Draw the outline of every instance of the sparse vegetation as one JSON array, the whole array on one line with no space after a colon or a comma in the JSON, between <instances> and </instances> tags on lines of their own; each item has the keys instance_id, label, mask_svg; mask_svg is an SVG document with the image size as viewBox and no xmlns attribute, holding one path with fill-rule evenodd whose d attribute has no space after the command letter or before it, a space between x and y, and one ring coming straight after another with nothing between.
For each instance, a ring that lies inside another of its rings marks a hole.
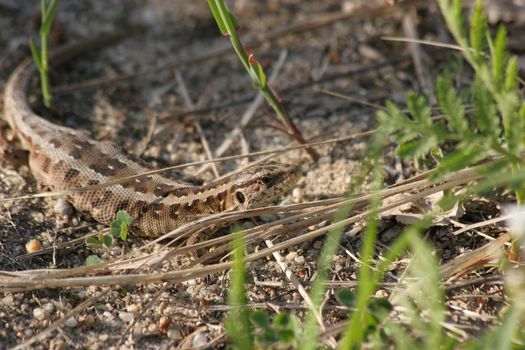
<instances>
[{"instance_id":1,"label":"sparse vegetation","mask_svg":"<svg viewBox=\"0 0 525 350\"><path fill-rule=\"evenodd\" d=\"M124 241L127 239L128 231L132 223L132 218L127 212L123 210L119 210L116 215L115 220L111 222L110 229L110 233L108 234L101 232L99 233L98 237L88 237L85 242L88 247L95 249L101 249L103 248L107 250L111 249L113 247L115 238ZM101 262L101 258L96 255L90 255L86 260L86 265L95 264Z\"/></svg>"},{"instance_id":2,"label":"sparse vegetation","mask_svg":"<svg viewBox=\"0 0 525 350\"><path fill-rule=\"evenodd\" d=\"M461 0L440 0L439 4L451 32L461 48L464 57L474 70L473 86L454 86L453 79L446 70L437 77L435 89L439 109L442 114L438 119L433 118L432 107L425 96L412 92L407 95L408 115L400 107L389 101L386 111L378 111L379 127L366 157L367 161L360 167L362 176L356 176L349 193L355 193L363 183L364 174L371 174L375 192L380 187L381 151L386 136L390 135L399 145L398 154L405 159L434 159L436 163L432 177L438 183L445 174L474 166L483 177L479 182L470 184L461 195L449 190L440 204L448 209L454 202L493 188L495 184L514 190L518 203L524 198L525 178L520 171L524 167L523 154L525 147L525 106L518 86L517 59L507 53L505 28L501 26L493 39L489 33L482 1L477 1L468 28L464 23L465 16ZM383 348L393 345L400 349L452 349L460 346L453 334L447 332L441 273L438 262L433 255L432 249L421 237L421 233L429 227L432 214L405 229L378 265L374 264L374 249L376 242L378 197L369 202L371 208L360 256L362 261L356 294L346 290L339 291L336 297L341 304L352 309L340 346L341 350L364 347ZM462 346L473 349L511 349L518 344L525 344L522 328L525 321L520 300L515 300L503 317L501 326L487 331L487 335ZM310 293L316 307L320 307L328 268L335 253L344 226L328 233L319 261L318 276ZM388 300L374 298L378 284L382 280L391 263L405 254L410 254L410 264L403 277L407 284L393 292ZM319 328L311 310L305 324L294 331L293 348L316 349L320 346L316 339ZM389 299L401 310L403 322L387 317L394 308ZM336 216L335 223L349 216L351 207L341 208ZM267 329L269 324L267 314L260 311L256 314ZM235 329L229 328L231 338L236 338ZM291 318L295 316L284 313L278 317ZM280 346L285 348L287 343L281 341ZM435 208L436 215L441 208Z\"/></svg>"},{"instance_id":3,"label":"sparse vegetation","mask_svg":"<svg viewBox=\"0 0 525 350\"><path fill-rule=\"evenodd\" d=\"M305 144L306 142L301 134L289 117L283 104L275 89L270 86L266 75L261 65L256 59L253 53L249 52L244 46L241 41L237 31L238 27L235 17L223 0L208 0L208 4L222 34L229 37L233 47L242 64L248 73L255 88L261 91L266 100L276 113L285 127L287 132L292 136L300 143ZM307 147L306 149L315 161L319 156L313 148Z\"/></svg>"},{"instance_id":4,"label":"sparse vegetation","mask_svg":"<svg viewBox=\"0 0 525 350\"><path fill-rule=\"evenodd\" d=\"M140 248L122 252L117 258L108 253L119 240L126 240L133 220L126 211L119 211L108 229L78 240L83 247L74 263L55 264L44 272L34 261L9 259L0 288L8 296L0 301L0 314L11 315L31 308L2 308L15 302L20 295L39 307L32 320L23 319L17 329L0 317L0 332L24 349L57 331L70 343L75 322L62 327L69 320L81 322L79 329L95 333L97 346L134 347L161 343L179 347L224 346L233 349L516 349L525 347L525 272L519 259L523 252L525 228L515 228L513 248L507 256L499 252L474 260L474 268L492 263L491 277L501 277L494 289L480 295L465 288L462 295L452 295L452 290L466 287L468 278L453 285L443 267L461 254L483 247L479 240L466 248L448 251L433 245L437 235L454 237L446 244L455 245L454 229L472 224L445 218L447 229L436 229L436 218L466 202L502 193L520 206L525 199L525 105L519 73L519 60L507 49L507 29L502 25L495 29L490 26L481 0L468 12L461 0L437 0L442 16L457 45L435 77L433 98L416 91L404 91L377 111L377 127L367 141L364 156L354 168L345 197L311 201L297 194L299 203L202 218L174 230L163 241L146 241ZM282 101L268 82L262 66L240 41L237 21L223 0L207 0L221 33L230 39L232 46L255 86L279 116L287 133L304 143L301 135L290 121ZM31 51L40 74L44 104L52 106L48 75L48 38L58 1L41 0L40 46L31 41ZM333 81L353 58L339 35L333 41L325 40L320 68L333 67ZM428 206L418 203L409 208L410 224L396 223L388 239L380 240L386 211L436 194L440 198ZM253 223L234 227L232 233L188 246L183 244L184 239L234 221L249 218ZM401 182L385 189L386 161L395 147L399 162L411 169ZM450 299L463 296L470 304L458 318L473 316L474 322L465 325L454 318ZM283 273L271 266L273 253L286 252L290 270ZM111 327L105 337L89 328L102 313ZM288 273L300 273L306 291L301 295ZM7 220L0 222L10 229L19 223L6 205ZM57 290L56 304L43 302L48 290ZM52 255L70 247L57 239ZM213 247L205 256L189 257L188 251L201 251ZM493 301L490 316L472 311L486 308ZM476 286L491 282L480 272ZM162 157L172 151L155 144ZM85 246L99 254L85 258ZM486 216L500 215L501 203L496 200L498 208ZM493 236L511 231L501 225ZM157 136L155 119L148 137ZM249 264L272 271L266 275ZM306 103L301 112L318 107ZM356 30L357 42L367 37ZM262 225L253 217L266 215ZM324 164L334 161L329 151ZM350 256L339 260L341 249ZM47 222L44 237L54 223ZM18 197L33 200L42 195ZM342 171L332 166L333 176ZM341 241L358 248L342 247ZM309 132L323 139L326 134ZM428 171L423 177L418 174L421 169ZM128 328L118 335L119 326ZM85 229L76 223L72 229ZM335 111L349 112L340 106ZM232 251L230 260L223 256ZM190 135L191 126L183 130Z\"/></svg>"},{"instance_id":5,"label":"sparse vegetation","mask_svg":"<svg viewBox=\"0 0 525 350\"><path fill-rule=\"evenodd\" d=\"M52 105L52 96L49 81L48 39L52 26L57 7L58 1L54 0L46 1L48 0L41 0L41 15L40 38L40 47L38 47L32 39L30 42L30 47L32 55L40 75L41 85L41 89L44 105L49 109Z\"/></svg>"}]
</instances>

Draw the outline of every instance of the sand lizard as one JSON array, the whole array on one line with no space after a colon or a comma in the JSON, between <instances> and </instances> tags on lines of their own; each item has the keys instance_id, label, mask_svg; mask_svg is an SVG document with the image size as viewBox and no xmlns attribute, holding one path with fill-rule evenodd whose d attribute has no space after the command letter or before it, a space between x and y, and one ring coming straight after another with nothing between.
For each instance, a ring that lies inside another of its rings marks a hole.
<instances>
[{"instance_id":1,"label":"sand lizard","mask_svg":"<svg viewBox=\"0 0 525 350\"><path fill-rule=\"evenodd\" d=\"M78 210L88 212L99 222L109 225L118 210L126 210L133 218L133 233L144 236L158 237L182 225L206 214L246 209L265 205L294 185L300 176L297 166L272 162L250 168L230 177L199 186L192 185L156 174L142 177L86 192L74 192L66 197ZM36 179L54 190L64 190L100 184L151 170L149 166L112 143L95 141L85 132L54 124L33 112L28 102L27 93L31 81L37 70L31 59L27 59L18 66L7 82L4 97L4 115L11 127L19 137L23 147L29 151L29 162L31 170ZM97 39L81 44L65 46L50 53L49 62L55 66L79 54L106 45L105 39Z\"/></svg>"}]
</instances>

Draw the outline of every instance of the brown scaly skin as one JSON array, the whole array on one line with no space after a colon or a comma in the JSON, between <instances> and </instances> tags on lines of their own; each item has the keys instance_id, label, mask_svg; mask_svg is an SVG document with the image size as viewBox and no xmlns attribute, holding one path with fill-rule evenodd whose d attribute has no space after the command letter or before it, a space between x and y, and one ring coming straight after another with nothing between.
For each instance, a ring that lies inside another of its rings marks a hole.
<instances>
[{"instance_id":1,"label":"brown scaly skin","mask_svg":"<svg viewBox=\"0 0 525 350\"><path fill-rule=\"evenodd\" d=\"M99 222L109 225L118 210L126 210L134 219L133 233L144 236L158 237L186 223L208 214L247 209L266 205L294 185L300 176L297 166L270 162L250 168L236 175L201 186L194 186L156 174L142 177L86 192L73 192L67 198L78 210L88 212ZM56 125L35 114L30 107L26 96L29 83L36 71L35 66L29 58L18 66L7 82L4 98L4 114L11 127L21 139L23 147L29 151L30 167L36 179L54 190L64 190L101 184L121 178L141 174L152 169L142 162L111 143L94 141L87 133ZM67 46L52 52L48 61L55 65L83 52L95 49L106 44L112 39L103 38L94 40L78 45Z\"/></svg>"}]
</instances>

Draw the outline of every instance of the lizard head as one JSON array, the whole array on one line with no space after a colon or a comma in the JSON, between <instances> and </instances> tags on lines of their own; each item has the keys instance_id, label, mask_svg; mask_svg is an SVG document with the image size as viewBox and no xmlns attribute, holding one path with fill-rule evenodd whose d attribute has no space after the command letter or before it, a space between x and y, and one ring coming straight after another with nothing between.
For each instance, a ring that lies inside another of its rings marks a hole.
<instances>
[{"instance_id":1,"label":"lizard head","mask_svg":"<svg viewBox=\"0 0 525 350\"><path fill-rule=\"evenodd\" d=\"M228 192L226 200L226 206L228 211L239 210L244 210L268 205L272 200L287 191L300 179L301 175L300 169L295 165L272 162L268 162L246 169L238 174L232 175L228 181L234 184Z\"/></svg>"}]
</instances>

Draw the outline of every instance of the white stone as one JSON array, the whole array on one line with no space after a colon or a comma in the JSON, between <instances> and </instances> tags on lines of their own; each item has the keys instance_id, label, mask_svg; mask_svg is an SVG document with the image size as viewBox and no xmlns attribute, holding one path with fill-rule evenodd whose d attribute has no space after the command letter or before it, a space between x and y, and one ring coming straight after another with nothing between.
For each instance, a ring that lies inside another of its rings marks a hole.
<instances>
[{"instance_id":1,"label":"white stone","mask_svg":"<svg viewBox=\"0 0 525 350\"><path fill-rule=\"evenodd\" d=\"M36 308L34 309L33 310L33 317L38 320L41 321L46 318L47 314L44 309L40 308Z\"/></svg>"},{"instance_id":2,"label":"white stone","mask_svg":"<svg viewBox=\"0 0 525 350\"><path fill-rule=\"evenodd\" d=\"M136 304L132 304L127 307L127 311L131 313L138 313L140 311L140 307Z\"/></svg>"},{"instance_id":3,"label":"white stone","mask_svg":"<svg viewBox=\"0 0 525 350\"><path fill-rule=\"evenodd\" d=\"M127 323L132 321L134 317L133 313L127 312L120 312L119 315L119 317L122 321Z\"/></svg>"},{"instance_id":4,"label":"white stone","mask_svg":"<svg viewBox=\"0 0 525 350\"><path fill-rule=\"evenodd\" d=\"M205 346L208 342L209 341L208 336L206 333L199 333L197 334L196 334L192 342L192 346L196 348L199 348Z\"/></svg>"},{"instance_id":5,"label":"white stone","mask_svg":"<svg viewBox=\"0 0 525 350\"><path fill-rule=\"evenodd\" d=\"M56 202L54 207L54 211L58 214L64 216L69 216L73 213L73 209L72 205L63 198L59 198Z\"/></svg>"},{"instance_id":6,"label":"white stone","mask_svg":"<svg viewBox=\"0 0 525 350\"><path fill-rule=\"evenodd\" d=\"M304 256L300 255L294 258L294 262L299 265L303 265L305 263L305 259Z\"/></svg>"},{"instance_id":7,"label":"white stone","mask_svg":"<svg viewBox=\"0 0 525 350\"><path fill-rule=\"evenodd\" d=\"M75 317L70 317L70 318L66 320L65 325L66 327L73 328L77 326L78 324L78 322Z\"/></svg>"}]
</instances>

